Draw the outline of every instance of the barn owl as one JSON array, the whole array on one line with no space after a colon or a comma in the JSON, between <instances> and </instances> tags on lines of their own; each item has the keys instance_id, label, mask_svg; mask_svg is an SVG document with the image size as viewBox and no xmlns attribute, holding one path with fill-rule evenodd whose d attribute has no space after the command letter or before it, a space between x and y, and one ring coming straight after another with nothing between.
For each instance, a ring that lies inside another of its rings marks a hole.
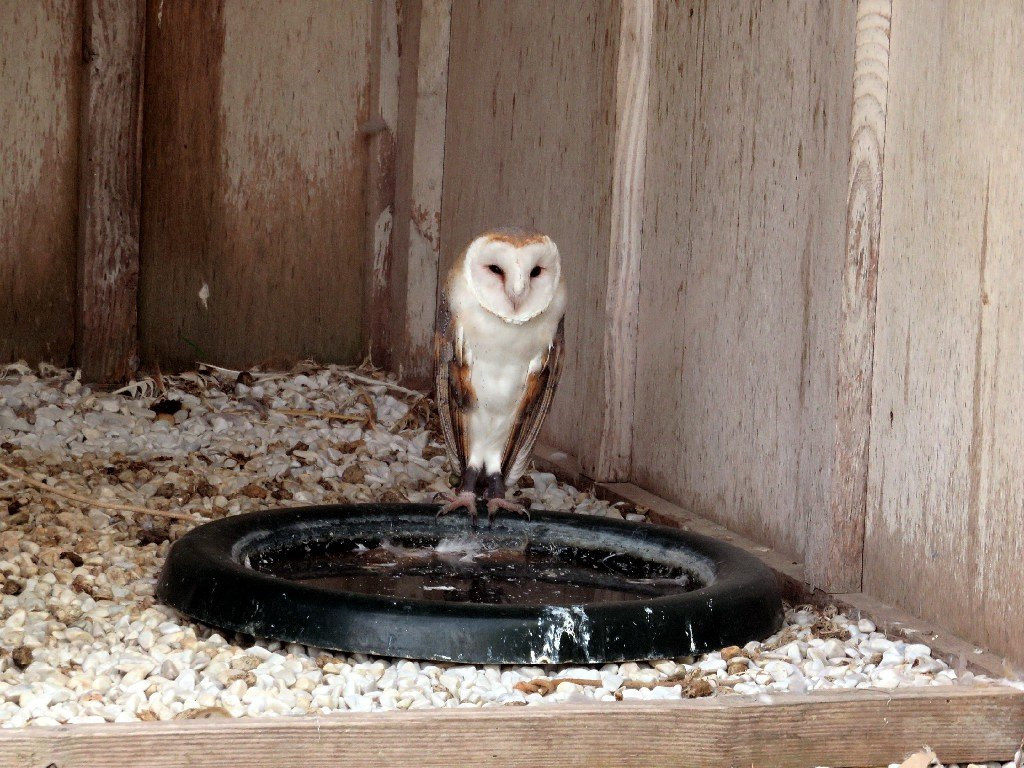
<instances>
[{"instance_id":1,"label":"barn owl","mask_svg":"<svg viewBox=\"0 0 1024 768\"><path fill-rule=\"evenodd\" d=\"M449 459L461 476L457 492L448 495L439 516L463 507L475 520L478 489L482 491L490 520L501 508L528 516L525 507L505 499L506 486L514 484L525 471L554 394L562 363L566 297L557 245L544 234L518 229L501 229L474 238L448 275L439 303L435 337L435 385L441 424Z\"/></svg>"}]
</instances>

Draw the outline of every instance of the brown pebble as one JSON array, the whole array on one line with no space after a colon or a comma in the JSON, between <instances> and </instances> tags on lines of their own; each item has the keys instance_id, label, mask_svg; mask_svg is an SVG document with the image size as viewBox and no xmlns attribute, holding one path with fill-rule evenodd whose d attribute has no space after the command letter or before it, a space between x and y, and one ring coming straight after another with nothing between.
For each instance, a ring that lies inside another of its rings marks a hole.
<instances>
[{"instance_id":1,"label":"brown pebble","mask_svg":"<svg viewBox=\"0 0 1024 768\"><path fill-rule=\"evenodd\" d=\"M338 659L328 654L320 654L315 658L315 663L318 668L322 669L328 664L336 663Z\"/></svg>"},{"instance_id":2,"label":"brown pebble","mask_svg":"<svg viewBox=\"0 0 1024 768\"><path fill-rule=\"evenodd\" d=\"M240 494L247 497L257 499L267 499L268 493L265 489L254 483L250 483L239 491Z\"/></svg>"},{"instance_id":3,"label":"brown pebble","mask_svg":"<svg viewBox=\"0 0 1024 768\"><path fill-rule=\"evenodd\" d=\"M204 480L199 482L196 486L195 492L199 495L206 498L215 497L218 493L217 488L207 481Z\"/></svg>"},{"instance_id":4,"label":"brown pebble","mask_svg":"<svg viewBox=\"0 0 1024 768\"><path fill-rule=\"evenodd\" d=\"M263 662L257 656L247 655L233 660L230 665L233 669L240 670L252 670L260 666Z\"/></svg>"},{"instance_id":5,"label":"brown pebble","mask_svg":"<svg viewBox=\"0 0 1024 768\"><path fill-rule=\"evenodd\" d=\"M727 675L737 675L745 673L748 668L747 664L741 661L736 660L729 662L727 669Z\"/></svg>"},{"instance_id":6,"label":"brown pebble","mask_svg":"<svg viewBox=\"0 0 1024 768\"><path fill-rule=\"evenodd\" d=\"M247 687L254 687L257 683L256 675L252 671L238 670L228 676L228 680L232 682L242 679Z\"/></svg>"},{"instance_id":7,"label":"brown pebble","mask_svg":"<svg viewBox=\"0 0 1024 768\"><path fill-rule=\"evenodd\" d=\"M71 584L72 589L77 593L83 593L91 595L93 594L93 586L86 580L84 576L80 575L74 578Z\"/></svg>"},{"instance_id":8,"label":"brown pebble","mask_svg":"<svg viewBox=\"0 0 1024 768\"><path fill-rule=\"evenodd\" d=\"M84 559L76 553L72 551L64 551L60 556L61 558L66 560L71 563L75 567L81 567L84 563Z\"/></svg>"},{"instance_id":9,"label":"brown pebble","mask_svg":"<svg viewBox=\"0 0 1024 768\"><path fill-rule=\"evenodd\" d=\"M137 716L140 721L156 721L159 719L155 712L146 708L145 710L140 710L137 712Z\"/></svg>"},{"instance_id":10,"label":"brown pebble","mask_svg":"<svg viewBox=\"0 0 1024 768\"><path fill-rule=\"evenodd\" d=\"M734 645L722 649L721 653L722 659L728 662L738 656L745 656L743 649Z\"/></svg>"},{"instance_id":11,"label":"brown pebble","mask_svg":"<svg viewBox=\"0 0 1024 768\"><path fill-rule=\"evenodd\" d=\"M143 528L139 533L138 538L140 545L144 546L152 544L158 545L170 539L170 533L169 528L163 525L156 525L151 528Z\"/></svg>"},{"instance_id":12,"label":"brown pebble","mask_svg":"<svg viewBox=\"0 0 1024 768\"><path fill-rule=\"evenodd\" d=\"M175 496L178 492L176 486L172 483L166 482L159 486L154 495L160 497L169 499Z\"/></svg>"},{"instance_id":13,"label":"brown pebble","mask_svg":"<svg viewBox=\"0 0 1024 768\"><path fill-rule=\"evenodd\" d=\"M22 645L12 651L12 661L18 668L23 670L31 664L33 660L33 652L30 647Z\"/></svg>"},{"instance_id":14,"label":"brown pebble","mask_svg":"<svg viewBox=\"0 0 1024 768\"><path fill-rule=\"evenodd\" d=\"M683 694L689 698L695 698L709 696L713 693L713 688L708 680L704 678L699 678L684 686L683 690Z\"/></svg>"},{"instance_id":15,"label":"brown pebble","mask_svg":"<svg viewBox=\"0 0 1024 768\"><path fill-rule=\"evenodd\" d=\"M365 473L363 469L356 464L352 464L345 469L342 473L341 478L343 482L354 484L360 484L364 482L365 478Z\"/></svg>"},{"instance_id":16,"label":"brown pebble","mask_svg":"<svg viewBox=\"0 0 1024 768\"><path fill-rule=\"evenodd\" d=\"M4 583L2 589L3 594L8 595L17 595L21 593L23 589L23 584L12 579L7 579Z\"/></svg>"}]
</instances>

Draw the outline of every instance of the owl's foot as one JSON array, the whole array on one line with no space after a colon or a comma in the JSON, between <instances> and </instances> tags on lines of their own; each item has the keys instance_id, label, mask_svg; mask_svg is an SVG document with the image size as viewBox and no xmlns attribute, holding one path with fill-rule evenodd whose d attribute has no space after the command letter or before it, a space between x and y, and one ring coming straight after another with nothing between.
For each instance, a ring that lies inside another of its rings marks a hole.
<instances>
[{"instance_id":1,"label":"owl's foot","mask_svg":"<svg viewBox=\"0 0 1024 768\"><path fill-rule=\"evenodd\" d=\"M477 498L474 492L467 491L463 491L456 494L450 493L444 494L444 499L448 502L441 507L436 516L441 517L459 509L465 509L470 517L471 521L475 521L477 516Z\"/></svg>"},{"instance_id":2,"label":"owl's foot","mask_svg":"<svg viewBox=\"0 0 1024 768\"><path fill-rule=\"evenodd\" d=\"M501 497L487 499L488 522L493 521L499 510L503 509L515 513L530 520L530 515L529 511L525 506Z\"/></svg>"}]
</instances>

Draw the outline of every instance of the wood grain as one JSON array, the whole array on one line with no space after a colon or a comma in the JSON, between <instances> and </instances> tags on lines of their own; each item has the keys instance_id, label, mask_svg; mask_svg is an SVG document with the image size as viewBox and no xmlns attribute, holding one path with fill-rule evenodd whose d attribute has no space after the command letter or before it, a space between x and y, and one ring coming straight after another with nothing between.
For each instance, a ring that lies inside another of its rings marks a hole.
<instances>
[{"instance_id":1,"label":"wood grain","mask_svg":"<svg viewBox=\"0 0 1024 768\"><path fill-rule=\"evenodd\" d=\"M124 381L138 369L138 296L141 190L141 153L143 58L145 31L145 0L86 0L84 7L84 77L81 103L79 165L80 169L77 262L76 360L85 380L107 384Z\"/></svg>"},{"instance_id":2,"label":"wood grain","mask_svg":"<svg viewBox=\"0 0 1024 768\"><path fill-rule=\"evenodd\" d=\"M38 2L0 2L0 131L0 348L0 363L24 358L34 363L43 360L62 365L70 362L73 348L75 271L75 231L77 214L78 128L82 8L78 0L49 0Z\"/></svg>"},{"instance_id":3,"label":"wood grain","mask_svg":"<svg viewBox=\"0 0 1024 768\"><path fill-rule=\"evenodd\" d=\"M363 766L413 765L428 768L478 764L499 767L627 768L666 764L678 768L731 768L736 765L805 768L810 765L851 766L882 765L898 761L927 742L945 763L1011 759L1024 725L1024 692L1003 688L945 688L887 692L854 691L772 696L767 702L740 696L669 702L634 702L351 714L315 718L225 719L24 729L0 733L0 765L37 768L53 765L81 768L220 768L230 764L259 768L335 768L343 755L344 764Z\"/></svg>"},{"instance_id":4,"label":"wood grain","mask_svg":"<svg viewBox=\"0 0 1024 768\"><path fill-rule=\"evenodd\" d=\"M846 216L846 245L839 324L839 357L837 367L836 443L831 478L831 489L824 517L809 526L806 558L809 580L826 591L860 591L862 579L870 423L879 239L882 198L882 162L884 153L891 0L859 0L857 18L849 179Z\"/></svg>"},{"instance_id":5,"label":"wood grain","mask_svg":"<svg viewBox=\"0 0 1024 768\"><path fill-rule=\"evenodd\" d=\"M394 328L391 333L395 346L393 365L411 385L422 388L431 387L433 359L432 350L441 243L442 184L447 146L445 141L452 0L412 0L402 4L402 53L400 65L399 122L393 280Z\"/></svg>"},{"instance_id":6,"label":"wood grain","mask_svg":"<svg viewBox=\"0 0 1024 768\"><path fill-rule=\"evenodd\" d=\"M396 137L398 120L399 74L399 0L373 0L373 19L371 69L369 88L370 116L362 131L368 136L366 240L368 265L365 270L364 311L367 351L372 362L383 368L392 368L392 347L391 330L393 309L391 296L392 288L393 234L395 211Z\"/></svg>"},{"instance_id":7,"label":"wood grain","mask_svg":"<svg viewBox=\"0 0 1024 768\"><path fill-rule=\"evenodd\" d=\"M446 271L473 237L498 225L531 226L549 233L559 246L570 297L566 320L566 357L559 387L541 439L578 456L589 472L594 472L605 427L606 373L605 351L611 222L620 7L609 0L469 0L455 4L453 11L442 225L442 272ZM633 264L626 262L623 275Z\"/></svg>"},{"instance_id":8,"label":"wood grain","mask_svg":"<svg viewBox=\"0 0 1024 768\"><path fill-rule=\"evenodd\" d=\"M944 5L911 0L893 5L878 285L864 589L882 599L929 619L1019 662L1024 661L1022 552L1024 548L1024 486L1021 482L1021 458L1024 453L1024 242L1021 219L1024 208L1024 146L1021 141L1024 104L1024 24L1020 3L997 1Z\"/></svg>"},{"instance_id":9,"label":"wood grain","mask_svg":"<svg viewBox=\"0 0 1024 768\"><path fill-rule=\"evenodd\" d=\"M850 143L856 7L851 3L689 1L657 4L648 138L632 481L801 561L808 528L817 525L829 495L831 463L835 447L836 369Z\"/></svg>"},{"instance_id":10,"label":"wood grain","mask_svg":"<svg viewBox=\"0 0 1024 768\"><path fill-rule=\"evenodd\" d=\"M653 0L621 0L616 80L615 143L612 171L612 193L607 293L605 298L606 316L603 352L604 398L591 406L601 409L603 422L597 445L582 446L583 454L597 453L591 463L594 479L608 481L626 480L631 469L640 293L640 264L642 249L643 204L651 57L655 11Z\"/></svg>"},{"instance_id":11,"label":"wood grain","mask_svg":"<svg viewBox=\"0 0 1024 768\"><path fill-rule=\"evenodd\" d=\"M366 140L360 129L367 121L372 7L370 0L339 3L322 0L265 3L256 14L242 0L221 0L209 3L173 3L151 0L148 9L141 330L144 359L171 368L187 367L200 359L236 368L261 362L281 366L305 357L341 362L354 362L361 356L366 222Z\"/></svg>"}]
</instances>

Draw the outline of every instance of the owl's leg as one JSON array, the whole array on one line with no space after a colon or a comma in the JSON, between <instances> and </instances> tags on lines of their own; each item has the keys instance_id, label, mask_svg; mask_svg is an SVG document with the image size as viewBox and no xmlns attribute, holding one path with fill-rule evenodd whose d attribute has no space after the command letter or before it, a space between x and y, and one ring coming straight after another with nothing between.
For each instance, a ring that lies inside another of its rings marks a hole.
<instances>
[{"instance_id":1,"label":"owl's leg","mask_svg":"<svg viewBox=\"0 0 1024 768\"><path fill-rule=\"evenodd\" d=\"M445 494L444 497L448 503L441 507L436 516L440 517L459 509L466 509L471 519L475 520L477 514L476 510L477 498L475 491L481 470L468 465L462 472L458 492Z\"/></svg>"},{"instance_id":2,"label":"owl's leg","mask_svg":"<svg viewBox=\"0 0 1024 768\"><path fill-rule=\"evenodd\" d=\"M525 506L505 499L506 487L502 473L496 472L488 475L484 496L487 500L488 520L492 521L500 509L508 510L529 519L530 515Z\"/></svg>"}]
</instances>

